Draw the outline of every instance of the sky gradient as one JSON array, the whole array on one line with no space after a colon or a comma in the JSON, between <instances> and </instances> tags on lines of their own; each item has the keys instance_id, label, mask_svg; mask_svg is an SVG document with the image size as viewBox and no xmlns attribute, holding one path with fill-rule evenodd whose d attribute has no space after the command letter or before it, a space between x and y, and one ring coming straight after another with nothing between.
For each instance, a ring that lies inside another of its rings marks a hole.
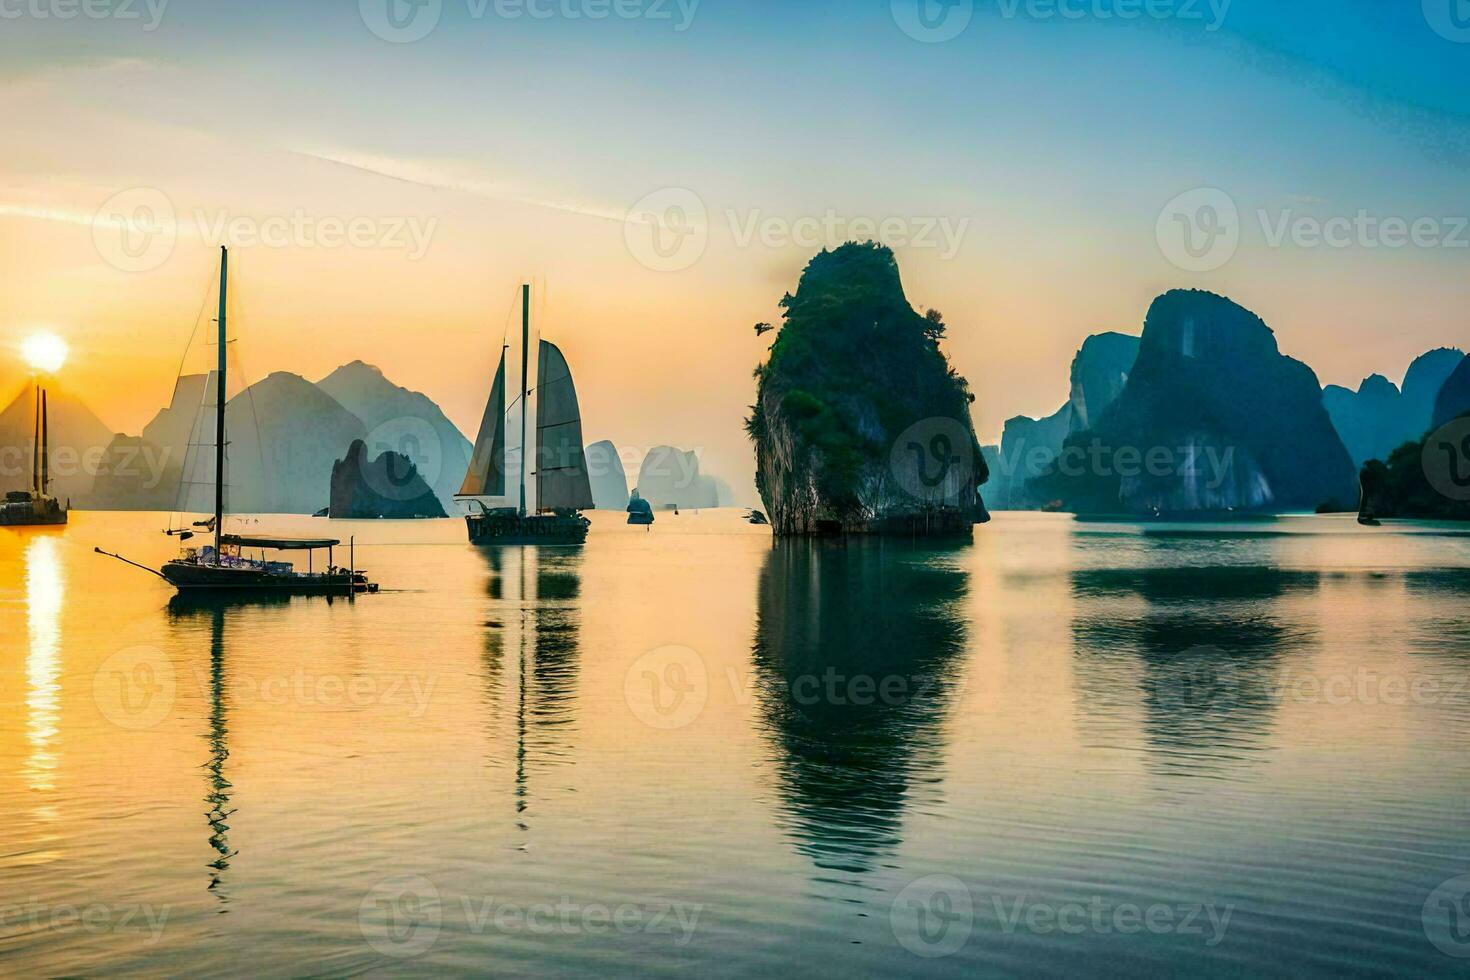
<instances>
[{"instance_id":1,"label":"sky gradient","mask_svg":"<svg viewBox=\"0 0 1470 980\"><path fill-rule=\"evenodd\" d=\"M23 383L19 342L41 328L65 336L74 352L60 379L115 429L136 433L167 400L222 238L231 242L241 360L251 378L286 369L315 380L354 358L377 364L396 382L428 393L473 438L517 283L538 282L542 333L563 347L577 375L588 442L604 437L635 450L665 443L702 450L709 470L747 488L754 465L740 422L755 394L751 373L768 343L750 325L770 319L821 237L874 227L894 242L911 302L945 313L950 357L976 390L976 429L991 442L1009 415L1051 413L1066 397L1069 358L1090 332L1139 329L1151 298L1174 286L1220 291L1264 317L1286 352L1311 364L1323 382L1352 385L1376 371L1397 381L1415 354L1470 341L1470 232L1458 225L1470 208L1470 35L1428 2L1159 2L1170 17L1126 17L1128 2L978 2L958 36L933 44L904 33L902 2L624 2L640 16L593 19L599 0L557 0L545 18L474 0L445 0L423 39L395 44L373 33L374 2L134 3L124 16L56 18L57 0L5 5L0 27L0 397ZM1167 240L1171 202L1202 187L1222 191L1236 210L1238 247L1183 268ZM650 196L660 212L693 201L700 253L660 257L624 219ZM167 254L117 258L121 228L97 217L110 200L132 208L141 190L174 240ZM1391 248L1378 231L1354 231L1344 246L1313 244L1310 223L1360 216L1422 224L1420 242ZM356 244L334 244L334 225L355 227ZM284 241L258 244L251 236L284 229Z\"/></svg>"}]
</instances>

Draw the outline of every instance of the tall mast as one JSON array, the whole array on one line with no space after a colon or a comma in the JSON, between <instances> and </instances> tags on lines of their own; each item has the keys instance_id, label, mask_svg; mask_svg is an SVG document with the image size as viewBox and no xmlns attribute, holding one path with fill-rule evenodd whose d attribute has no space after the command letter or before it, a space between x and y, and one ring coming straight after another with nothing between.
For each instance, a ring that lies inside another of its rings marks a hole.
<instances>
[{"instance_id":1,"label":"tall mast","mask_svg":"<svg viewBox=\"0 0 1470 980\"><path fill-rule=\"evenodd\" d=\"M217 360L216 425L215 457L216 473L214 519L214 543L216 562L220 561L223 517L225 446L225 416L227 359L226 354L226 307L228 264L228 252L226 247L221 246L221 259L218 311Z\"/></svg>"},{"instance_id":2,"label":"tall mast","mask_svg":"<svg viewBox=\"0 0 1470 980\"><path fill-rule=\"evenodd\" d=\"M49 430L47 406L47 395L44 387L41 391L41 442L40 457L39 490L40 494L45 495L49 482Z\"/></svg>"},{"instance_id":3,"label":"tall mast","mask_svg":"<svg viewBox=\"0 0 1470 980\"><path fill-rule=\"evenodd\" d=\"M35 379L34 398L34 421L32 471L32 489L36 495L40 495L42 491L41 484L41 391L39 377Z\"/></svg>"},{"instance_id":4,"label":"tall mast","mask_svg":"<svg viewBox=\"0 0 1470 980\"><path fill-rule=\"evenodd\" d=\"M527 514L526 482L527 449L526 440L527 433L528 397L529 329L529 308L530 284L523 284L522 291L523 306L522 329L522 352L521 391L520 395L522 408L521 413L520 494L519 511L522 517Z\"/></svg>"}]
</instances>

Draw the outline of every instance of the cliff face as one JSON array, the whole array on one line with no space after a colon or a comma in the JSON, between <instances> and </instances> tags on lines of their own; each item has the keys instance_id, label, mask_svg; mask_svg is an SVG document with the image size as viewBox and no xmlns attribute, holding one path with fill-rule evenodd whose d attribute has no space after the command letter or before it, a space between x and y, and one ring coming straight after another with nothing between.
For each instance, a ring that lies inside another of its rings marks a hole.
<instances>
[{"instance_id":1,"label":"cliff face","mask_svg":"<svg viewBox=\"0 0 1470 980\"><path fill-rule=\"evenodd\" d=\"M1470 410L1470 356L1461 359L1460 363L1445 381L1436 398L1432 422L1432 427L1437 429L1447 424Z\"/></svg>"},{"instance_id":2,"label":"cliff face","mask_svg":"<svg viewBox=\"0 0 1470 980\"><path fill-rule=\"evenodd\" d=\"M1364 380L1356 392L1336 385L1328 385L1323 392L1323 404L1355 464L1360 466L1369 459L1385 459L1390 451L1408 436L1401 418L1402 396L1398 388L1381 375L1374 374Z\"/></svg>"},{"instance_id":3,"label":"cliff face","mask_svg":"<svg viewBox=\"0 0 1470 980\"><path fill-rule=\"evenodd\" d=\"M601 440L586 447L585 453L595 509L624 510L629 502L629 494L624 467L615 445L611 441Z\"/></svg>"},{"instance_id":4,"label":"cliff face","mask_svg":"<svg viewBox=\"0 0 1470 980\"><path fill-rule=\"evenodd\" d=\"M1089 336L1073 359L1070 372L1071 390L1069 402L1069 433L1088 430L1098 423L1104 413L1122 393L1139 354L1140 338L1116 332L1106 332Z\"/></svg>"},{"instance_id":5,"label":"cliff face","mask_svg":"<svg viewBox=\"0 0 1470 980\"><path fill-rule=\"evenodd\" d=\"M329 513L332 518L361 519L385 518L402 519L446 517L445 512L433 491L418 473L413 463L407 457L388 451L369 461L367 448L363 440L354 440L349 448L346 457L332 465Z\"/></svg>"},{"instance_id":6,"label":"cliff face","mask_svg":"<svg viewBox=\"0 0 1470 980\"><path fill-rule=\"evenodd\" d=\"M986 489L987 501L996 509L1034 509L1047 501L1035 497L1028 489L1029 482L1045 473L1059 454L1068 435L1085 430L1098 419L1120 394L1137 357L1140 338L1108 331L1088 337L1072 360L1070 371L1070 395L1067 403L1054 414L1040 421L1022 416L1007 420L1000 446L991 465L991 480Z\"/></svg>"},{"instance_id":7,"label":"cliff face","mask_svg":"<svg viewBox=\"0 0 1470 980\"><path fill-rule=\"evenodd\" d=\"M1310 510L1329 501L1348 506L1357 496L1353 464L1322 405L1320 385L1309 367L1280 353L1273 333L1260 318L1224 297L1198 290L1174 290L1156 299L1147 315L1137 360L1122 392L1092 430L1070 435L1060 460L1037 487L1074 510L1178 514L1215 511L1269 511Z\"/></svg>"},{"instance_id":8,"label":"cliff face","mask_svg":"<svg viewBox=\"0 0 1470 980\"><path fill-rule=\"evenodd\" d=\"M1405 376L1402 387L1403 409L1408 433L1404 440L1417 440L1427 432L1434 422L1436 401L1448 378L1465 359L1465 353L1457 348L1440 348L1421 355L1412 362Z\"/></svg>"},{"instance_id":9,"label":"cliff face","mask_svg":"<svg viewBox=\"0 0 1470 980\"><path fill-rule=\"evenodd\" d=\"M755 445L757 487L778 536L835 532L970 533L972 522L984 516L978 488L989 475L970 421L968 387L938 348L945 328L937 312L921 317L906 301L893 252L877 244L850 244L818 254L805 269L795 294L783 297L784 318L767 362L757 370L758 392L747 427Z\"/></svg>"},{"instance_id":10,"label":"cliff face","mask_svg":"<svg viewBox=\"0 0 1470 980\"><path fill-rule=\"evenodd\" d=\"M1418 442L1432 425L1435 400L1446 380L1464 357L1459 350L1442 348L1417 357L1407 370L1402 391L1381 375L1375 374L1364 380L1356 392L1342 386L1330 385L1323 390L1323 403L1355 464L1360 466L1370 459L1387 460L1391 452L1405 442Z\"/></svg>"}]
</instances>

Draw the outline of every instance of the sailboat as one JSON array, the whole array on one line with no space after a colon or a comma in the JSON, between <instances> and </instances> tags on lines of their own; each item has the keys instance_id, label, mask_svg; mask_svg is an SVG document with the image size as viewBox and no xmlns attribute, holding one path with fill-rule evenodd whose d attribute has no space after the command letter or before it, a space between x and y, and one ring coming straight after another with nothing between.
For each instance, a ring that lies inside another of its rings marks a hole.
<instances>
[{"instance_id":1,"label":"sailboat","mask_svg":"<svg viewBox=\"0 0 1470 980\"><path fill-rule=\"evenodd\" d=\"M228 249L221 247L217 333L217 366L205 387L215 392L213 516L192 526L213 535L213 546L188 547L156 573L186 596L348 595L379 590L350 560L347 569L334 565L333 549L342 543L336 539L224 533L224 506L226 445L227 342L226 329L228 274ZM290 562L265 560L265 551L308 552L308 570L300 573ZM312 569L312 552L327 550L327 568L319 572ZM185 541L194 537L194 529L167 529L165 533ZM96 547L97 552L149 571L153 570ZM245 548L259 549L260 557L254 560L245 555Z\"/></svg>"},{"instance_id":2,"label":"sailboat","mask_svg":"<svg viewBox=\"0 0 1470 980\"><path fill-rule=\"evenodd\" d=\"M50 483L48 414L45 389L38 382L35 391L35 430L32 463L32 489L7 492L0 506L0 526L64 525L68 523L69 502L66 507L48 493Z\"/></svg>"},{"instance_id":3,"label":"sailboat","mask_svg":"<svg viewBox=\"0 0 1470 980\"><path fill-rule=\"evenodd\" d=\"M574 382L566 358L554 344L538 339L536 385L530 386L530 285L521 286L522 319L519 396L520 444L518 467L519 485L517 502L511 503L507 493L506 400L507 347L503 349L466 476L456 498L470 510L465 520L472 545L582 545L591 523L579 511L594 507L583 442L580 413ZM527 464L534 458L534 503L528 503ZM528 431L529 395L535 394L535 431Z\"/></svg>"}]
</instances>

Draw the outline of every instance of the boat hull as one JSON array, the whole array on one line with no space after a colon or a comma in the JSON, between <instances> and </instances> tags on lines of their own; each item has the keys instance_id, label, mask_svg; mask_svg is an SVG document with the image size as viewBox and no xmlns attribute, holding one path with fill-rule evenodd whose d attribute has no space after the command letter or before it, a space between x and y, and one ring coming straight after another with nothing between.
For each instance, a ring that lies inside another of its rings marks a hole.
<instances>
[{"instance_id":1,"label":"boat hull","mask_svg":"<svg viewBox=\"0 0 1470 980\"><path fill-rule=\"evenodd\" d=\"M525 515L488 513L467 516L466 521L470 543L477 546L518 545L581 546L585 541L591 523L580 515Z\"/></svg>"},{"instance_id":2,"label":"boat hull","mask_svg":"<svg viewBox=\"0 0 1470 980\"><path fill-rule=\"evenodd\" d=\"M372 590L361 573L338 572L315 574L279 574L256 568L211 565L184 561L166 563L161 570L163 577L181 593L312 595L345 595Z\"/></svg>"},{"instance_id":3,"label":"boat hull","mask_svg":"<svg viewBox=\"0 0 1470 980\"><path fill-rule=\"evenodd\" d=\"M68 510L50 498L42 498L41 500L24 503L8 503L0 506L0 526L59 526L68 524Z\"/></svg>"}]
</instances>

